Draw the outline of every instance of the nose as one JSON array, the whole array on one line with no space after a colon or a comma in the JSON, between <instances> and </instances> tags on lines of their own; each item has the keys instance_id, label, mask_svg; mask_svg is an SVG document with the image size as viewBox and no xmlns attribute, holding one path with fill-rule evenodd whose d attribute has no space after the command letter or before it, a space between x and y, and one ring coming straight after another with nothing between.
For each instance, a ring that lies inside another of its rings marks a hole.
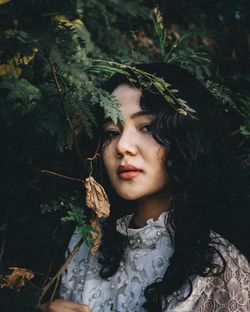
<instances>
[{"instance_id":1,"label":"nose","mask_svg":"<svg viewBox=\"0 0 250 312\"><path fill-rule=\"evenodd\" d=\"M126 155L128 155L133 156L137 154L137 150L138 150L136 142L136 139L134 135L132 135L132 133L128 131L123 131L119 138L117 142L116 149L116 154L118 158L120 158Z\"/></svg>"}]
</instances>

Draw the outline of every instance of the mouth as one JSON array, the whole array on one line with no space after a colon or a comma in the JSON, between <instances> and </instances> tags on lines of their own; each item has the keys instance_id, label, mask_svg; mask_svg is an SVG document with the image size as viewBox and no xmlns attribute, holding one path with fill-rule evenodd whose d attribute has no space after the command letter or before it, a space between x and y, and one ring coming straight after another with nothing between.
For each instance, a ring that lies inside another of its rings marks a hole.
<instances>
[{"instance_id":1,"label":"mouth","mask_svg":"<svg viewBox=\"0 0 250 312\"><path fill-rule=\"evenodd\" d=\"M129 180L132 179L142 173L142 170L132 165L122 165L118 167L117 173L120 178L125 180Z\"/></svg>"}]
</instances>

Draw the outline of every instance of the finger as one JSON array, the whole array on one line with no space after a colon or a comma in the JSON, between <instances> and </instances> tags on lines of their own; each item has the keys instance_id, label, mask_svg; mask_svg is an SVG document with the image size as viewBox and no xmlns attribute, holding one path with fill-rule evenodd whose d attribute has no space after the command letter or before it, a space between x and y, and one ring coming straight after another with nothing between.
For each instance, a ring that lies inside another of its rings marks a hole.
<instances>
[{"instance_id":1,"label":"finger","mask_svg":"<svg viewBox=\"0 0 250 312\"><path fill-rule=\"evenodd\" d=\"M91 312L88 306L84 304L81 304L68 301L62 300L54 300L53 302L61 305L65 307L66 308L80 309L78 308L82 309L79 311L89 312L89 311ZM83 310L84 309L86 310Z\"/></svg>"},{"instance_id":2,"label":"finger","mask_svg":"<svg viewBox=\"0 0 250 312\"><path fill-rule=\"evenodd\" d=\"M41 306L41 311L44 312L91 312L91 311L87 305L74 303L69 301L61 300L55 300L42 305Z\"/></svg>"},{"instance_id":3,"label":"finger","mask_svg":"<svg viewBox=\"0 0 250 312\"><path fill-rule=\"evenodd\" d=\"M43 312L71 312L76 311L75 308L76 307L72 308L73 303L61 300L56 300L52 301L45 303L40 306L40 311Z\"/></svg>"},{"instance_id":4,"label":"finger","mask_svg":"<svg viewBox=\"0 0 250 312\"><path fill-rule=\"evenodd\" d=\"M45 303L39 306L39 312L47 312L48 310L48 303Z\"/></svg>"},{"instance_id":5,"label":"finger","mask_svg":"<svg viewBox=\"0 0 250 312\"><path fill-rule=\"evenodd\" d=\"M82 304L78 304L77 310L75 311L80 312L91 312L90 308L86 305Z\"/></svg>"}]
</instances>

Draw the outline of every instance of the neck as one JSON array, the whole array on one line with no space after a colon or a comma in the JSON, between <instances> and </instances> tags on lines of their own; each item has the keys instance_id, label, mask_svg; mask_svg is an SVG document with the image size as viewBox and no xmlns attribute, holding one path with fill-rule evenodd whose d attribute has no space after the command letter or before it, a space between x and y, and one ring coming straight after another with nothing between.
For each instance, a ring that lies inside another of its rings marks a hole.
<instances>
[{"instance_id":1,"label":"neck","mask_svg":"<svg viewBox=\"0 0 250 312\"><path fill-rule=\"evenodd\" d=\"M154 219L152 220L157 220L161 214L162 213L168 209L170 196L167 192L162 193L160 194L154 195L140 200L138 203L138 207L134 216L133 217L133 221L134 225L138 227L142 227L146 225L148 220L152 218Z\"/></svg>"}]
</instances>

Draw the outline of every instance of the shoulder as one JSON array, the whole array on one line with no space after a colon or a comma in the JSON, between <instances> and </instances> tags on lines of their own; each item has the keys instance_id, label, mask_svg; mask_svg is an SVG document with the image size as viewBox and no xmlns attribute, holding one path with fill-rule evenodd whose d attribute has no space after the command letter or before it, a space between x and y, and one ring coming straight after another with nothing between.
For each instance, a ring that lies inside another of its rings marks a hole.
<instances>
[{"instance_id":1,"label":"shoulder","mask_svg":"<svg viewBox=\"0 0 250 312\"><path fill-rule=\"evenodd\" d=\"M71 238L65 255L66 259L68 259L71 261L68 261L67 269L73 267L77 268L83 262L87 262L90 256L90 248L84 241L83 243L82 236L79 234L73 234ZM68 258L70 255L70 259Z\"/></svg>"},{"instance_id":2,"label":"shoulder","mask_svg":"<svg viewBox=\"0 0 250 312\"><path fill-rule=\"evenodd\" d=\"M218 250L218 254L217 254L214 262L221 261L221 255L224 259L225 263L225 269L223 273L217 276L204 277L205 281L204 287L201 290L199 298L196 303L195 311L219 312L220 311L237 311L246 312L250 311L250 266L248 260L239 251L236 247L227 240L216 234L213 234L213 241L214 247ZM201 277L197 277L199 280Z\"/></svg>"},{"instance_id":3,"label":"shoulder","mask_svg":"<svg viewBox=\"0 0 250 312\"><path fill-rule=\"evenodd\" d=\"M250 265L248 261L244 255L240 253L240 251L231 243L226 239L215 233L213 233L212 236L212 246L216 248L217 252L215 256L215 262L220 262L222 257L224 257L223 258L225 262L225 271L222 275L221 277L227 282L229 281L231 277L235 275L236 277L240 278L242 275L250 277L249 275L250 273Z\"/></svg>"},{"instance_id":4,"label":"shoulder","mask_svg":"<svg viewBox=\"0 0 250 312\"><path fill-rule=\"evenodd\" d=\"M66 253L66 267L61 277L60 298L64 300L75 301L77 297L76 289L81 281L81 279L84 279L85 273L85 265L89 262L90 252L90 248L83 242L76 250L75 249L78 245L81 240L81 235L73 234L70 240ZM71 253L75 250L74 255Z\"/></svg>"}]
</instances>

